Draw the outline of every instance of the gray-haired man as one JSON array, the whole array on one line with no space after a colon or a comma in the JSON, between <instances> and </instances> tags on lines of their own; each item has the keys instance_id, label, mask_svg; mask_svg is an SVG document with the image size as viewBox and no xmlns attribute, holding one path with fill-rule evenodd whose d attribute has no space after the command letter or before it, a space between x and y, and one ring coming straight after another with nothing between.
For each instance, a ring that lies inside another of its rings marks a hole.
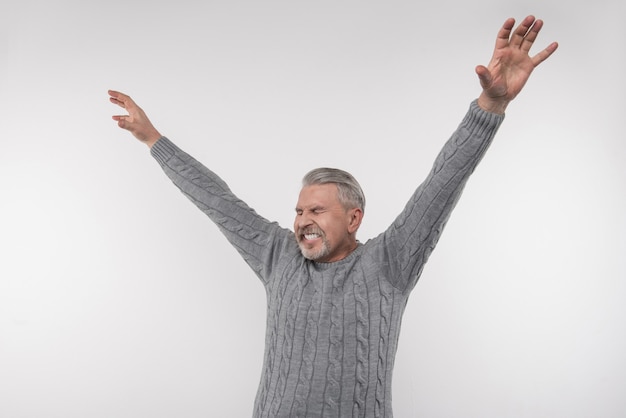
<instances>
[{"instance_id":1,"label":"gray-haired man","mask_svg":"<svg viewBox=\"0 0 626 418\"><path fill-rule=\"evenodd\" d=\"M402 316L407 300L457 201L468 178L484 154L503 119L506 106L520 92L533 70L558 48L555 42L531 58L528 53L543 23L529 15L514 31L514 19L508 19L499 31L493 56L488 66L475 68L483 90L437 158L429 175L417 189L401 213L386 231L363 244L356 240L356 234L363 218L365 201L361 188L351 175L338 169L318 169L306 174L297 204L293 233L261 217L234 195L220 178L160 134L130 97L110 90L111 101L126 109L129 114L112 117L120 126L151 147L151 153L174 183L204 212L215 222L264 284L268 299L267 323L263 372L255 403L254 417L366 417L392 416L391 385L393 367Z\"/></svg>"}]
</instances>

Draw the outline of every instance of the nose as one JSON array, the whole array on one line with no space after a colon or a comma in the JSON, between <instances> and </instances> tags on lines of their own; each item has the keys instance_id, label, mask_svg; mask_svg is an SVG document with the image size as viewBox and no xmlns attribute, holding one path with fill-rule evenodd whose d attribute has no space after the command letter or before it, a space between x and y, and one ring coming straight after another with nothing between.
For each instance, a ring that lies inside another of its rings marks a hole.
<instances>
[{"instance_id":1,"label":"nose","mask_svg":"<svg viewBox=\"0 0 626 418\"><path fill-rule=\"evenodd\" d=\"M309 216L307 215L306 211L296 215L295 222L296 227L299 229L305 228L311 225L312 223Z\"/></svg>"}]
</instances>

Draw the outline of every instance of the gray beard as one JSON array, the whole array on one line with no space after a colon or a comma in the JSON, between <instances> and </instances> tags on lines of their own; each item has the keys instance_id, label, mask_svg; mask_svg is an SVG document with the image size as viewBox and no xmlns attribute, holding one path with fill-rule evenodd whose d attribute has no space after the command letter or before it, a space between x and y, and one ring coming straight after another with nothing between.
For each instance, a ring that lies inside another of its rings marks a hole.
<instances>
[{"instance_id":1,"label":"gray beard","mask_svg":"<svg viewBox=\"0 0 626 418\"><path fill-rule=\"evenodd\" d=\"M300 243L298 243L302 254L304 257L310 260L315 261L326 256L330 253L330 248L328 242L324 236L322 239L322 247L318 250L313 250L307 249Z\"/></svg>"}]
</instances>

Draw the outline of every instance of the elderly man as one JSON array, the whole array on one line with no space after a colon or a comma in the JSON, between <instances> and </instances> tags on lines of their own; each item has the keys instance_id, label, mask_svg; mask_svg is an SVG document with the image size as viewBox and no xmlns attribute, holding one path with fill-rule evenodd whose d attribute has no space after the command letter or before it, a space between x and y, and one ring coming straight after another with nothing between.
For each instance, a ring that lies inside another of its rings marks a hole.
<instances>
[{"instance_id":1,"label":"elderly man","mask_svg":"<svg viewBox=\"0 0 626 418\"><path fill-rule=\"evenodd\" d=\"M293 231L284 229L260 216L232 193L224 181L160 134L129 96L110 90L110 101L126 109L128 115L113 116L121 127L149 146L152 154L172 181L216 224L265 285L268 301L264 364L254 410L254 417L392 417L391 390L392 374L402 315L410 292L415 285L467 180L488 147L504 117L506 106L520 92L533 70L556 50L558 45L553 43L532 58L528 53L543 25L542 21L528 15L514 30L515 19L507 19L497 35L495 50L489 65L475 67L483 90L438 156L428 177L417 189L402 212L386 231L365 243L357 242L356 235L364 214L365 199L359 185L351 175L341 170L324 168L313 170L305 176L297 204Z\"/></svg>"}]
</instances>

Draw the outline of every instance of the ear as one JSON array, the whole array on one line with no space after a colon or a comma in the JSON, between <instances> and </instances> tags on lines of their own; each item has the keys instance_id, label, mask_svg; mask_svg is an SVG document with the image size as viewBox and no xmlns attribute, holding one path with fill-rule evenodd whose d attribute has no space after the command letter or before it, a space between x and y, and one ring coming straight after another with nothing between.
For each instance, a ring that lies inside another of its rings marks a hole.
<instances>
[{"instance_id":1,"label":"ear","mask_svg":"<svg viewBox=\"0 0 626 418\"><path fill-rule=\"evenodd\" d=\"M358 208L353 208L348 211L349 218L348 231L350 234L354 234L359 229L364 214L362 210Z\"/></svg>"}]
</instances>

